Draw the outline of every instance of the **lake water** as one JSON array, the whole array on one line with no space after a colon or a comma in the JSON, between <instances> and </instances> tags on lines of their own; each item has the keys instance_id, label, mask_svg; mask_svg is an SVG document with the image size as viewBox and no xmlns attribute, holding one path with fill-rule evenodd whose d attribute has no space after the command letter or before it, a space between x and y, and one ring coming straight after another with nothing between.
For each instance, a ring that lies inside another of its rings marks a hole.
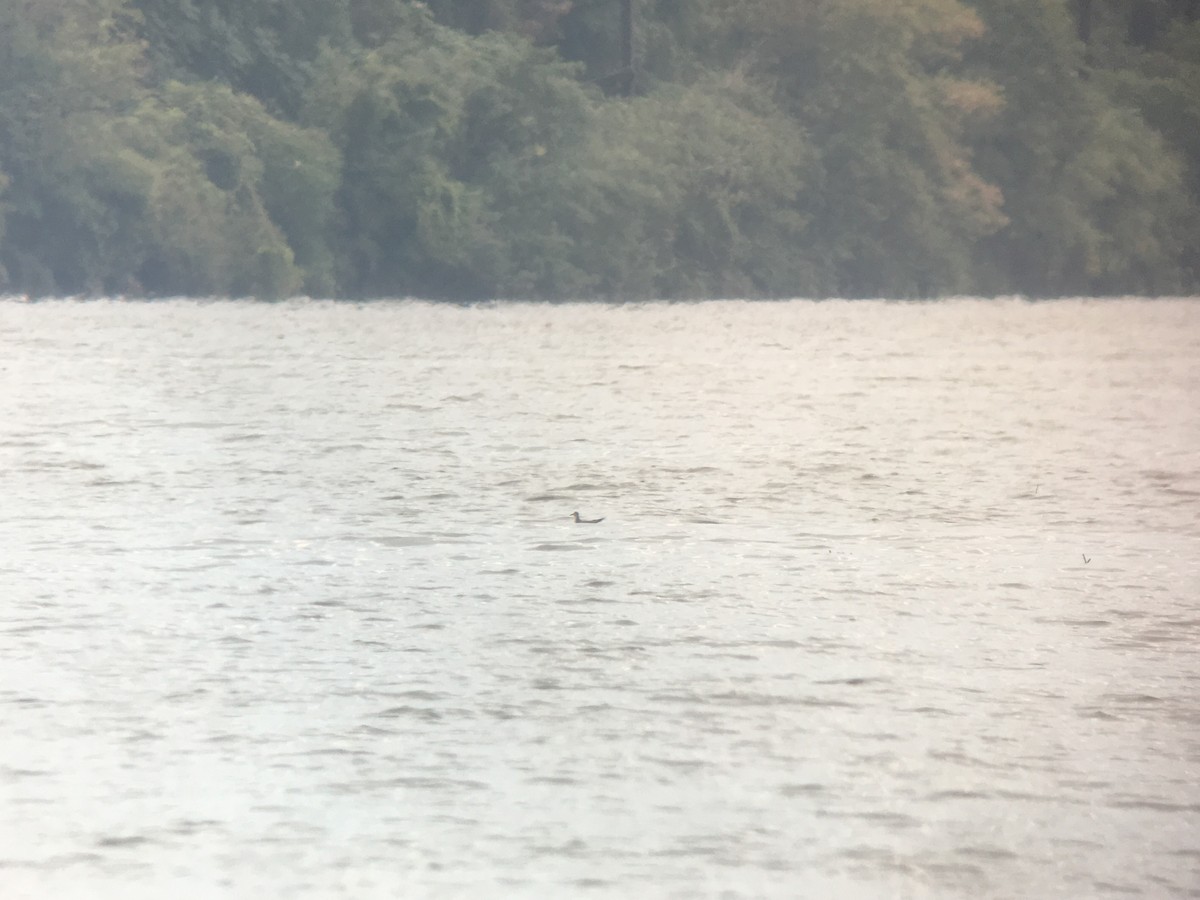
<instances>
[{"instance_id":1,"label":"lake water","mask_svg":"<svg viewBox=\"0 0 1200 900\"><path fill-rule=\"evenodd\" d=\"M0 315L0 897L19 898L772 897L1051 898L1200 896L1200 301L741 303L457 307L431 304L7 302Z\"/></svg>"}]
</instances>

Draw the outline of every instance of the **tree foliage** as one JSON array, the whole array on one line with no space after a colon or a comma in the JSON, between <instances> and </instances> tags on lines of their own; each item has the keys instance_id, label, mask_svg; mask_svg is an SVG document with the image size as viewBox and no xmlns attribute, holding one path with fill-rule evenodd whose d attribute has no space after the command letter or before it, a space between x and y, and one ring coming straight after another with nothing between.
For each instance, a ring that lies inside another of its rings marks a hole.
<instances>
[{"instance_id":1,"label":"tree foliage","mask_svg":"<svg viewBox=\"0 0 1200 900\"><path fill-rule=\"evenodd\" d=\"M1193 291L1200 274L1200 9L1177 0L635 0L635 71L622 71L618 0L0 0L0 287L27 293L414 296L464 300L493 297L926 296L955 292L1098 293Z\"/></svg>"},{"instance_id":2,"label":"tree foliage","mask_svg":"<svg viewBox=\"0 0 1200 900\"><path fill-rule=\"evenodd\" d=\"M1003 89L1006 103L1001 113L977 139L978 166L1002 189L1010 225L979 246L980 273L985 285L1035 294L1151 292L1181 290L1186 287L1181 254L1195 240L1188 222L1196 208L1185 200L1183 159L1162 133L1151 127L1131 98L1118 89L1112 73L1094 67L1066 6L1046 0L1018 4L990 0L978 4L988 27L978 49L978 61Z\"/></svg>"}]
</instances>

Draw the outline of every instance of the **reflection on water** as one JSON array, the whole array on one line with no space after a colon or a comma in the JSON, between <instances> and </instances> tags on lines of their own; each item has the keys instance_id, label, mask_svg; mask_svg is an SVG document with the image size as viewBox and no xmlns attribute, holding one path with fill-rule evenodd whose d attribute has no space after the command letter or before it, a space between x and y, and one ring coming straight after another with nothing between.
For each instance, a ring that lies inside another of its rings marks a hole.
<instances>
[{"instance_id":1,"label":"reflection on water","mask_svg":"<svg viewBox=\"0 0 1200 900\"><path fill-rule=\"evenodd\" d=\"M1162 897L1200 892L1200 605L1200 305L1186 301L710 304L636 307L174 303L0 303L0 712L0 887L5 898L517 896ZM572 510L605 522L576 526Z\"/></svg>"}]
</instances>

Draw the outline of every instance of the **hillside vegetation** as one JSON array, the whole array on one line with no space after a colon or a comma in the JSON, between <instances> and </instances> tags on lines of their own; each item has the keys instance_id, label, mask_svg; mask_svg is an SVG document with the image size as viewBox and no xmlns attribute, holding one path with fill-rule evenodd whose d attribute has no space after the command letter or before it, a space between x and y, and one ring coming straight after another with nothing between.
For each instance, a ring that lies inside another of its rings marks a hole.
<instances>
[{"instance_id":1,"label":"hillside vegetation","mask_svg":"<svg viewBox=\"0 0 1200 900\"><path fill-rule=\"evenodd\" d=\"M1200 0L428 0L0 0L0 290L34 295L71 294L480 298L582 298L844 296L926 297L955 293L1053 295L1194 292L1200 281ZM625 65L623 14L633 13L633 66Z\"/></svg>"}]
</instances>

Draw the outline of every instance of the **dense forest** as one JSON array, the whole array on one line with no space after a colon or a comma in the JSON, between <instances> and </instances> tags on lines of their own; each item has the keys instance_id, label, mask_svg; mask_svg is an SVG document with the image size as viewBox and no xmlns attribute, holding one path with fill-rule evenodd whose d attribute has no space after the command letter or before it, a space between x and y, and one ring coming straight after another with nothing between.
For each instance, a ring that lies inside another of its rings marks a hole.
<instances>
[{"instance_id":1,"label":"dense forest","mask_svg":"<svg viewBox=\"0 0 1200 900\"><path fill-rule=\"evenodd\" d=\"M1200 280L1200 0L426 0L0 0L0 292L30 294L484 298L921 297L959 293L1044 295L1196 292Z\"/></svg>"}]
</instances>

